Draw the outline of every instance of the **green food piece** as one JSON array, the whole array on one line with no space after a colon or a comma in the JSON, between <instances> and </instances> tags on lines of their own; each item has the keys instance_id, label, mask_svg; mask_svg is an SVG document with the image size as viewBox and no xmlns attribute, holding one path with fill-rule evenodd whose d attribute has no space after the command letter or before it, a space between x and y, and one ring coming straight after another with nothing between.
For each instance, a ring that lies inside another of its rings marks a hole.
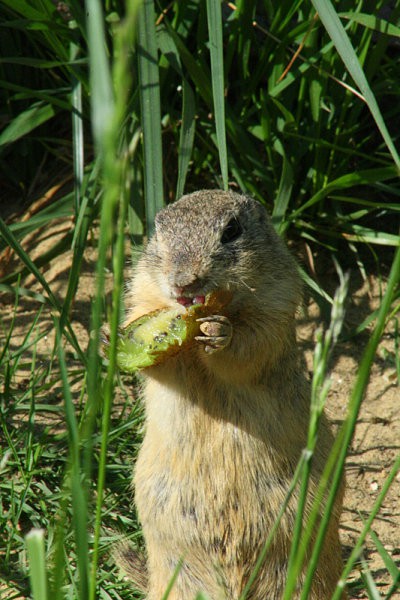
<instances>
[{"instance_id":1,"label":"green food piece","mask_svg":"<svg viewBox=\"0 0 400 600\"><path fill-rule=\"evenodd\" d=\"M193 339L199 331L199 324L195 321L204 305L193 305L183 314L181 308L159 311L139 318L123 330L120 330L120 336L117 342L117 365L120 370L131 374L136 370L157 364L177 353L182 345Z\"/></svg>"},{"instance_id":2,"label":"green food piece","mask_svg":"<svg viewBox=\"0 0 400 600\"><path fill-rule=\"evenodd\" d=\"M130 374L140 369L156 365L166 360L191 343L196 335L200 334L200 325L197 321L198 318L217 313L231 301L231 294L227 292L211 293L206 299L205 304L195 304L190 306L183 311L181 306L168 310L159 310L137 319L124 328L119 329L117 344L117 367L122 371ZM107 334L103 334L103 354L108 355L109 340Z\"/></svg>"}]
</instances>

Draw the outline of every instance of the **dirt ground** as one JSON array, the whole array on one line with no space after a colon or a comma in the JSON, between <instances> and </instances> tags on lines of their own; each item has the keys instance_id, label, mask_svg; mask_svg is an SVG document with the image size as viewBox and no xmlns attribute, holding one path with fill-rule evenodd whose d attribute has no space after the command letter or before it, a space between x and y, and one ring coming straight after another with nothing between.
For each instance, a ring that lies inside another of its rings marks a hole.
<instances>
[{"instance_id":1,"label":"dirt ground","mask_svg":"<svg viewBox=\"0 0 400 600\"><path fill-rule=\"evenodd\" d=\"M346 469L347 485L341 531L344 553L348 555L376 499L400 449L400 417L399 404L400 396L394 359L394 333L389 329L382 339L375 359L367 392L360 414ZM328 414L335 426L339 425L345 417L347 404L357 372L358 366L369 335L365 333L338 344L332 357L331 374L331 386L327 408ZM381 542L396 563L400 564L400 474L398 474L372 527ZM87 246L78 290L72 313L72 322L77 336L85 349L87 343L91 303L95 289L94 274L96 263L96 245ZM359 324L379 303L380 288L378 278L372 276L364 282L357 272L350 280L351 291L346 321L350 327ZM305 355L308 370L312 371L312 355L315 331L320 322L318 307L311 299L306 300L303 309L299 314L298 338ZM65 292L71 260L71 251L66 251L42 270L54 294L62 302ZM71 221L61 221L23 243L33 259L38 256L72 226ZM23 297L19 302L12 346L17 347L41 305L33 299ZM387 589L388 575L370 537L365 544L364 555L382 594ZM52 349L54 332L50 309L45 308L40 318L40 329L48 334L39 341L39 354L48 355ZM14 300L10 294L1 294L0 307L4 328L10 322ZM40 286L30 275L20 284L29 290L42 293ZM327 280L330 291L334 288L334 273L328 269L321 280L323 286ZM12 257L7 267L11 273L19 261ZM350 591L350 597L360 600L368 596ZM351 575L353 580L359 579L360 574L356 568ZM108 291L112 287L111 274L107 281ZM400 593L392 598L400 598Z\"/></svg>"},{"instance_id":2,"label":"dirt ground","mask_svg":"<svg viewBox=\"0 0 400 600\"><path fill-rule=\"evenodd\" d=\"M394 359L395 352L393 331L388 328L383 335L374 361L366 394L362 405L349 455L346 464L346 491L341 522L341 538L345 556L349 555L379 493L400 451L400 418L399 407L400 393ZM338 343L333 353L330 376L331 386L326 408L327 413L334 426L339 426L346 415L348 401L358 372L358 367L368 340L368 334L364 333L346 342ZM400 475L399 471L386 497L372 528L395 563L400 565ZM351 293L346 313L346 323L354 327L362 321L370 311L379 307L380 290L377 278L371 277L360 285L359 279L350 283ZM319 312L314 302L310 302L306 307L306 313L300 320L298 328L299 343L303 346L308 370L312 370L313 351L315 330L319 324ZM363 554L381 595L388 591L388 574L371 538L367 537ZM349 590L350 599L367 599L367 595ZM354 581L360 578L359 566L353 572L349 580ZM392 598L400 598L398 591Z\"/></svg>"}]
</instances>

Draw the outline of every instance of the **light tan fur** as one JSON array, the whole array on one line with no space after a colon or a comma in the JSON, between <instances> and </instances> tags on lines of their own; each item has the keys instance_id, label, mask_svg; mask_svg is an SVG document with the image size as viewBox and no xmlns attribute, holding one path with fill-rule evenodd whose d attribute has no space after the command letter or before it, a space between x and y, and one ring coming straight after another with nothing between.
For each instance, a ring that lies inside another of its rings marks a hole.
<instances>
[{"instance_id":1,"label":"light tan fur","mask_svg":"<svg viewBox=\"0 0 400 600\"><path fill-rule=\"evenodd\" d=\"M295 262L284 244L275 232L263 207L254 200L232 192L209 190L190 194L159 213L156 219L156 230L138 263L128 298L130 308L129 321L158 308L177 306L177 298L182 292L188 296L204 295L215 290L230 290L234 297L224 312L232 328L216 323L221 335L209 348L201 341L162 364L145 370L144 396L146 412L146 432L135 470L135 497L147 548L148 600L160 600L180 560L182 566L170 596L171 600L192 600L200 590L211 600L239 598L285 498L302 450L305 446L309 417L309 388L300 367L295 338L295 312L301 297L301 284ZM248 596L249 600L279 600L282 595L297 503L295 494L285 514L259 575ZM328 600L342 571L337 525L342 501L339 497L314 580L311 600ZM310 489L314 491L332 443L332 437L327 423L323 417L313 465ZM232 217L239 223L242 231L233 241L222 243L221 237Z\"/></svg>"}]
</instances>

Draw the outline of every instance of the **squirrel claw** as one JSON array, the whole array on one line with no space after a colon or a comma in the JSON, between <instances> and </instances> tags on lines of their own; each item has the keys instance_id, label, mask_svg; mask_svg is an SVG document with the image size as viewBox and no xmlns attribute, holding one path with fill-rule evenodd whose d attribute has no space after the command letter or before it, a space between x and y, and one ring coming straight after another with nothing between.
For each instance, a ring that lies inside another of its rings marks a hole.
<instances>
[{"instance_id":1,"label":"squirrel claw","mask_svg":"<svg viewBox=\"0 0 400 600\"><path fill-rule=\"evenodd\" d=\"M195 339L205 344L204 349L206 353L210 354L224 348L226 344L226 337L216 337L196 336Z\"/></svg>"},{"instance_id":2,"label":"squirrel claw","mask_svg":"<svg viewBox=\"0 0 400 600\"><path fill-rule=\"evenodd\" d=\"M232 336L232 325L227 317L216 315L197 319L200 323L200 330L205 335L197 336L194 338L205 345L204 349L206 353L210 354L223 349L230 343Z\"/></svg>"},{"instance_id":3,"label":"squirrel claw","mask_svg":"<svg viewBox=\"0 0 400 600\"><path fill-rule=\"evenodd\" d=\"M212 315L207 317L197 318L196 321L199 322L204 322L213 321L211 322L230 324L230 322L228 318L224 316L220 315Z\"/></svg>"}]
</instances>

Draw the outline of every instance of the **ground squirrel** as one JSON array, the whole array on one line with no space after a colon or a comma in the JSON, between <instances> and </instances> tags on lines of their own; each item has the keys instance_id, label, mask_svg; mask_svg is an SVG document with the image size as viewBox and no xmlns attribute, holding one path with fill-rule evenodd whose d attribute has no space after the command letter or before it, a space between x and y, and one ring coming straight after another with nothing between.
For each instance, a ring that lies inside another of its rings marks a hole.
<instances>
[{"instance_id":1,"label":"ground squirrel","mask_svg":"<svg viewBox=\"0 0 400 600\"><path fill-rule=\"evenodd\" d=\"M263 206L250 198L231 192L206 190L190 194L159 212L155 221L155 232L138 263L128 297L129 321L156 309L204 301L206 294L216 290L231 290L232 300L222 315L211 316L201 323L202 334L196 338L196 344L159 365L145 369L144 397L146 414L146 431L134 474L135 498L147 548L148 600L160 600L180 560L182 564L169 599L192 600L200 590L211 600L239 598L285 498L306 439L309 417L309 387L300 367L295 338L295 313L300 301L302 287L296 264L289 251L274 230ZM281 600L286 578L286 569L297 503L295 496L286 511L267 557L248 597L254 600ZM341 573L338 519L341 501L339 497L309 598L328 600ZM313 463L312 490L321 472L332 442L328 425L323 418Z\"/></svg>"}]
</instances>

